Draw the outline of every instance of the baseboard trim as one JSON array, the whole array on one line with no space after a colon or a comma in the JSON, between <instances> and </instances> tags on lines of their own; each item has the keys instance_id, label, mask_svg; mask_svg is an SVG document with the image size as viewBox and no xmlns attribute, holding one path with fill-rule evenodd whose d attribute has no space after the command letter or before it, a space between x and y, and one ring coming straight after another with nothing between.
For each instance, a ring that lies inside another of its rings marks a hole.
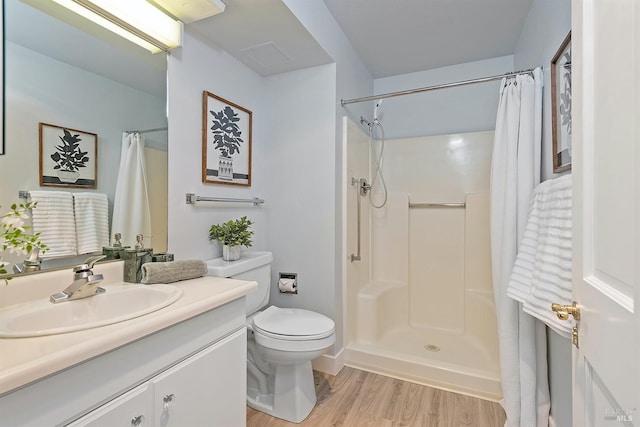
<instances>
[{"instance_id":1,"label":"baseboard trim","mask_svg":"<svg viewBox=\"0 0 640 427\"><path fill-rule=\"evenodd\" d=\"M317 358L312 361L312 365L313 369L318 371L332 375L337 375L344 365L344 354L345 356L344 348L342 348L337 355L333 355L325 354Z\"/></svg>"}]
</instances>

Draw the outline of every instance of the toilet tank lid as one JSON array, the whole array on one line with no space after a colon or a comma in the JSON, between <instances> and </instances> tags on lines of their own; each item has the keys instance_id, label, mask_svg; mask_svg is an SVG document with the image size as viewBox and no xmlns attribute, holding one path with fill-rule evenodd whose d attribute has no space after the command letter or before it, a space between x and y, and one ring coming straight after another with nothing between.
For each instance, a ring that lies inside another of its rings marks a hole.
<instances>
[{"instance_id":1,"label":"toilet tank lid","mask_svg":"<svg viewBox=\"0 0 640 427\"><path fill-rule=\"evenodd\" d=\"M272 253L267 251L246 251L241 254L240 259L235 261L224 261L222 257L208 260L206 262L209 276L224 277L231 277L271 263L273 259Z\"/></svg>"}]
</instances>

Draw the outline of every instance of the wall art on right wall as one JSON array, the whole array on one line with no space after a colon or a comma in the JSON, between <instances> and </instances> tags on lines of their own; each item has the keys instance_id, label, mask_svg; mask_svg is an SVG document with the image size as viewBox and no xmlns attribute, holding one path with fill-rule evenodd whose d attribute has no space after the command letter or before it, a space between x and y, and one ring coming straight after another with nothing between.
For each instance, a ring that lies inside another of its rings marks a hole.
<instances>
[{"instance_id":1,"label":"wall art on right wall","mask_svg":"<svg viewBox=\"0 0 640 427\"><path fill-rule=\"evenodd\" d=\"M552 141L553 171L555 173L566 171L571 169L571 159L572 155L571 136L572 132L571 103L572 98L571 85L571 32L569 32L556 53L551 62L552 117L552 129L553 137Z\"/></svg>"},{"instance_id":2,"label":"wall art on right wall","mask_svg":"<svg viewBox=\"0 0 640 427\"><path fill-rule=\"evenodd\" d=\"M252 112L240 106L207 91L203 91L203 132L202 155L202 179L203 183L209 183L251 186L251 151L252 129Z\"/></svg>"}]
</instances>

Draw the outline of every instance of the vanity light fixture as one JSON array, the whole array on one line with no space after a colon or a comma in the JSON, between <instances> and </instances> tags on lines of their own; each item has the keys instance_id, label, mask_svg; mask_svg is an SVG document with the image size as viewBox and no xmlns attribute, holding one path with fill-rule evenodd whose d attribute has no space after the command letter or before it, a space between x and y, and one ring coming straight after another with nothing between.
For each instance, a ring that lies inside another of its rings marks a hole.
<instances>
[{"instance_id":1,"label":"vanity light fixture","mask_svg":"<svg viewBox=\"0 0 640 427\"><path fill-rule=\"evenodd\" d=\"M183 25L181 21L176 20L145 0L53 0L57 3L154 53L165 51L181 46L182 30Z\"/></svg>"}]
</instances>

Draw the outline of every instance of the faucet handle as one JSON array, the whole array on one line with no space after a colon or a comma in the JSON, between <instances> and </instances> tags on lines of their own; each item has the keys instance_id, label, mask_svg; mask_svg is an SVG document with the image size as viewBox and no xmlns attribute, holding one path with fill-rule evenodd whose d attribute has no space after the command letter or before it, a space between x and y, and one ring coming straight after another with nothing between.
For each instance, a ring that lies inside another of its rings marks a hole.
<instances>
[{"instance_id":1,"label":"faucet handle","mask_svg":"<svg viewBox=\"0 0 640 427\"><path fill-rule=\"evenodd\" d=\"M96 262L105 258L106 258L106 255L98 255L91 257L87 258L83 264L78 265L73 268L74 273L84 271L91 270L94 266Z\"/></svg>"}]
</instances>

